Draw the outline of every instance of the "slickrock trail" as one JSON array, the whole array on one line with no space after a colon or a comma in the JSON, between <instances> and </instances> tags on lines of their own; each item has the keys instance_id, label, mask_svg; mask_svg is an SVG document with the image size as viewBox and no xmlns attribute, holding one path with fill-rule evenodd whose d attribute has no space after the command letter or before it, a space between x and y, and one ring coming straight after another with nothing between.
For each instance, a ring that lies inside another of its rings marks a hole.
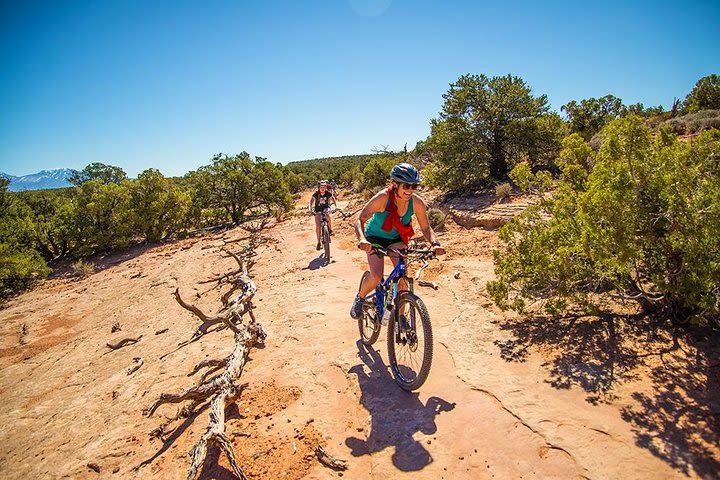
<instances>
[{"instance_id":1,"label":"slickrock trail","mask_svg":"<svg viewBox=\"0 0 720 480\"><path fill-rule=\"evenodd\" d=\"M547 358L528 350L522 362L506 360L502 346L516 337L500 321L507 316L495 308L485 292L485 283L493 276L491 252L496 233L453 226L441 238L449 254L432 264L423 278L437 282L439 290L417 287L430 312L435 335L435 354L429 379L418 392L408 393L396 386L386 365L385 328L373 351L359 345L357 323L349 317L349 307L365 264L364 254L356 249L350 222L337 215L329 266L315 249L313 218L299 214L308 197L304 196L296 215L262 233L274 240L261 247L252 274L258 288L255 315L268 334L264 348L254 349L240 381L249 383L234 407L227 410L226 428L239 463L249 477L266 479L393 478L463 479L492 478L674 478L698 475L690 468L676 469L636 443L634 426L621 418L622 401L592 405L580 388L557 389L548 383ZM225 241L247 237L247 232L237 228L225 234L132 251L104 259L104 269L81 280L50 280L39 288L12 300L0 314L0 478L186 478L189 461L187 452L205 430L208 410L202 408L196 416L176 421L163 440L148 434L176 412L179 405L162 405L151 419L141 412L163 392L180 392L198 380L187 375L199 360L225 357L233 346L229 331L214 332L178 350L177 343L190 338L199 322L176 303L171 293L179 287L184 299L213 314L219 308L222 291L202 281L235 268L234 260L220 254ZM200 478L232 479L226 457L210 451ZM319 464L312 453L319 443L331 454L348 462L348 469L340 474ZM113 351L105 343L142 335L138 342ZM145 362L134 374L126 373L136 356ZM120 322L122 331L110 333L114 322Z\"/></svg>"}]
</instances>

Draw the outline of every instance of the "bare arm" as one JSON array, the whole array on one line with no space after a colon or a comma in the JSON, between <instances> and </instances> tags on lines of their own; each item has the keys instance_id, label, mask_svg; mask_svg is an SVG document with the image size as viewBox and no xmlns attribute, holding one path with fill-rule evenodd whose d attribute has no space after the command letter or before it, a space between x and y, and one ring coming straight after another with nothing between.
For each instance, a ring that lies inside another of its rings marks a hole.
<instances>
[{"instance_id":1,"label":"bare arm","mask_svg":"<svg viewBox=\"0 0 720 480\"><path fill-rule=\"evenodd\" d=\"M309 209L312 213L313 211L313 206L315 202L315 199L314 194L311 198L309 205Z\"/></svg>"},{"instance_id":2,"label":"bare arm","mask_svg":"<svg viewBox=\"0 0 720 480\"><path fill-rule=\"evenodd\" d=\"M369 252L370 245L366 238L364 233L365 225L374 213L384 211L387 200L387 191L381 191L368 201L361 211L354 225L357 238L358 238L359 243L357 247Z\"/></svg>"}]
</instances>

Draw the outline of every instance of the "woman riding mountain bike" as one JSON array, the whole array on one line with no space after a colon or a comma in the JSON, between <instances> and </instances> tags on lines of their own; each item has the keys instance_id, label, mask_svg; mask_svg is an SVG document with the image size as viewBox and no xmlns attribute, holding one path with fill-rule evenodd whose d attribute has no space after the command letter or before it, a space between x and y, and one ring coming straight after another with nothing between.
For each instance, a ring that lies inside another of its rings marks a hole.
<instances>
[{"instance_id":1,"label":"woman riding mountain bike","mask_svg":"<svg viewBox=\"0 0 720 480\"><path fill-rule=\"evenodd\" d=\"M379 192L366 203L355 223L355 229L358 240L358 248L367 252L369 274L364 276L352 305L350 315L355 319L361 318L363 314L362 308L366 296L374 290L383 277L384 267L384 259L372 246L379 246L385 249L399 249L406 248L414 233L411 216L415 215L425 239L431 243L435 255L445 254L445 250L441 247L429 222L426 203L415 193L421 179L418 169L407 163L401 163L394 166L390 173L391 185ZM390 251L389 256L396 267L400 258L396 252ZM406 280L401 280L398 286L402 291L408 288Z\"/></svg>"},{"instance_id":2,"label":"woman riding mountain bike","mask_svg":"<svg viewBox=\"0 0 720 480\"><path fill-rule=\"evenodd\" d=\"M328 224L328 227L330 231L330 235L334 235L332 228L332 220L329 209L331 204L337 205L334 195L329 191L326 180L320 180L318 183L318 190L312 195L309 206L309 210L314 214L316 227L316 233L317 241L316 250L321 250L321 217L324 210Z\"/></svg>"}]
</instances>

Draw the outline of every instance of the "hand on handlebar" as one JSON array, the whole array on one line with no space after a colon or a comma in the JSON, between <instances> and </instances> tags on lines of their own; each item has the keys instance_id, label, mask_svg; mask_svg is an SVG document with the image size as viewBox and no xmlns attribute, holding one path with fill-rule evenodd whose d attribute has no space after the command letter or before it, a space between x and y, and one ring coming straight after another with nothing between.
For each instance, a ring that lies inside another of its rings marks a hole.
<instances>
[{"instance_id":1,"label":"hand on handlebar","mask_svg":"<svg viewBox=\"0 0 720 480\"><path fill-rule=\"evenodd\" d=\"M366 240L362 240L357 244L358 248L366 252L370 252L371 251L373 247L371 243Z\"/></svg>"}]
</instances>

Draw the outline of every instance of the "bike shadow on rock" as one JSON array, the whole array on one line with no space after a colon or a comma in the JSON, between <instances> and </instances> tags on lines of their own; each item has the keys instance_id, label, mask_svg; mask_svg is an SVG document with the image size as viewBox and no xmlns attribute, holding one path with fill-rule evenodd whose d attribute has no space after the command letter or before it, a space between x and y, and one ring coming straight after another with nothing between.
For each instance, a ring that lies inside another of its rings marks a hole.
<instances>
[{"instance_id":1,"label":"bike shadow on rock","mask_svg":"<svg viewBox=\"0 0 720 480\"><path fill-rule=\"evenodd\" d=\"M402 471L419 471L433 461L431 454L413 435L419 431L426 435L434 434L438 429L434 419L440 413L453 410L456 404L437 397L430 397L424 406L420 400L418 393L404 391L395 382L389 370L376 350L366 347L358 340L359 356L370 370L367 374L362 364L355 365L348 372L357 374L361 392L360 403L371 413L371 427L367 438L348 437L345 442L353 456L369 455L394 446L392 460L395 467Z\"/></svg>"},{"instance_id":2,"label":"bike shadow on rock","mask_svg":"<svg viewBox=\"0 0 720 480\"><path fill-rule=\"evenodd\" d=\"M313 271L318 269L322 267L328 266L333 260L328 261L322 253L321 256L315 258L311 260L307 267L304 267L303 270L309 270Z\"/></svg>"},{"instance_id":3,"label":"bike shadow on rock","mask_svg":"<svg viewBox=\"0 0 720 480\"><path fill-rule=\"evenodd\" d=\"M694 329L688 332L670 328L667 319L650 317L640 314L602 314L597 316L571 315L558 319L541 316L533 316L501 321L499 327L513 334L513 339L495 342L506 361L522 362L529 354L530 347L538 347L550 355L544 366L549 367L549 384L558 389L565 389L575 385L587 392L587 401L593 404L610 403L616 399L615 388L618 384L647 379L651 385L631 394L634 403L622 407L620 416L632 426L637 445L648 450L654 455L686 475L694 472L702 477L715 478L720 466L720 333L706 329Z\"/></svg>"}]
</instances>

